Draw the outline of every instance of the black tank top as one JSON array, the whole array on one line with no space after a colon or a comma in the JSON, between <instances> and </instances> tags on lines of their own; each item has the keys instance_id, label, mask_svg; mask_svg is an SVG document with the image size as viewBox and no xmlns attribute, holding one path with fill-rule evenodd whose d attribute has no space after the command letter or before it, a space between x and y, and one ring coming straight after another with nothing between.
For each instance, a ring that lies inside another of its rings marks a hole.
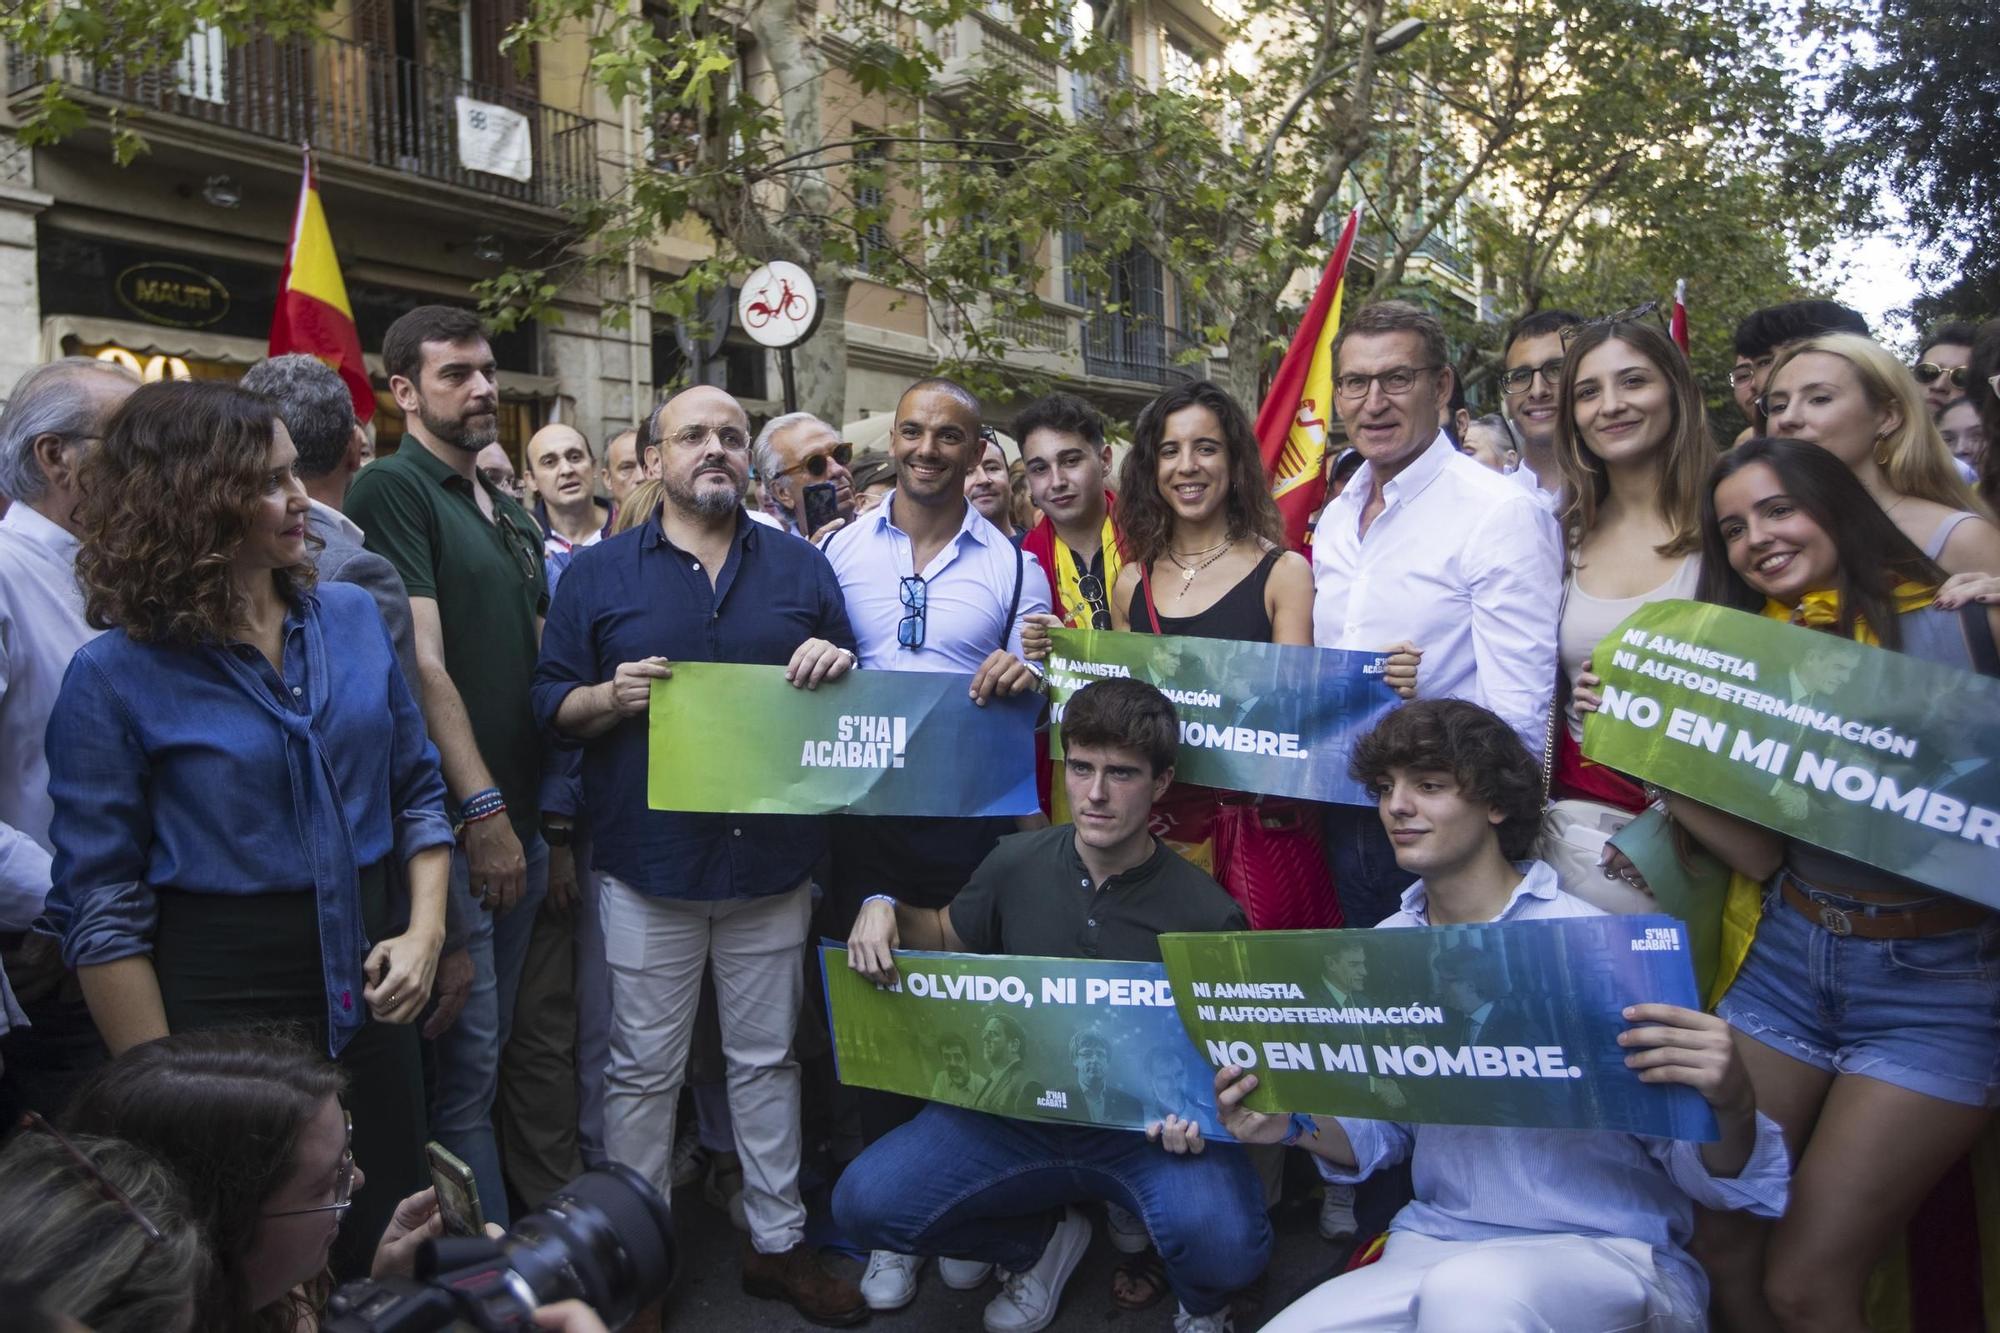
<instances>
[{"instance_id":1,"label":"black tank top","mask_svg":"<svg viewBox=\"0 0 2000 1333\"><path fill-rule=\"evenodd\" d=\"M1271 642L1274 628L1266 608L1264 593L1271 572L1283 552L1276 548L1266 552L1255 568L1207 609L1187 618L1159 614L1157 631L1147 613L1143 581L1134 593L1127 613L1131 631L1177 636L1205 637L1252 642Z\"/></svg>"}]
</instances>

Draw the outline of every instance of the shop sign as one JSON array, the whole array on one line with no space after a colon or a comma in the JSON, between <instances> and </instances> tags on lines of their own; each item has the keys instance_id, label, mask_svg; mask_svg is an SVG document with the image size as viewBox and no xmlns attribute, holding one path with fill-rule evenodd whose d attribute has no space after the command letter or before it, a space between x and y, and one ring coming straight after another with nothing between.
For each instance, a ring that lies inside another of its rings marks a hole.
<instances>
[{"instance_id":1,"label":"shop sign","mask_svg":"<svg viewBox=\"0 0 2000 1333\"><path fill-rule=\"evenodd\" d=\"M115 282L116 296L125 307L148 322L182 328L204 328L221 321L228 313L232 302L229 291L219 279L187 265L156 261L132 265L119 273Z\"/></svg>"}]
</instances>

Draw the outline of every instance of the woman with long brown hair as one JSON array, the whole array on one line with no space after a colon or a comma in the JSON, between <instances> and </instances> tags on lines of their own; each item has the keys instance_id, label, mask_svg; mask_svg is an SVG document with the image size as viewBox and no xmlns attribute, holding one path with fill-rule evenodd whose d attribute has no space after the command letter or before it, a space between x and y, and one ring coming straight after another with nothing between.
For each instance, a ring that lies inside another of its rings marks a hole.
<instances>
[{"instance_id":1,"label":"woman with long brown hair","mask_svg":"<svg viewBox=\"0 0 2000 1333\"><path fill-rule=\"evenodd\" d=\"M176 1031L257 1022L293 1024L344 1066L364 1114L363 1150L383 1187L359 1199L342 1240L342 1272L363 1267L398 1198L422 1186L425 1118L415 1020L428 1002L440 947L450 842L439 763L371 596L354 584L315 585L294 445L269 401L225 383L146 384L119 409L83 470L78 567L89 623L108 630L75 654L49 722L54 877L46 913L113 1053Z\"/></svg>"}]
</instances>

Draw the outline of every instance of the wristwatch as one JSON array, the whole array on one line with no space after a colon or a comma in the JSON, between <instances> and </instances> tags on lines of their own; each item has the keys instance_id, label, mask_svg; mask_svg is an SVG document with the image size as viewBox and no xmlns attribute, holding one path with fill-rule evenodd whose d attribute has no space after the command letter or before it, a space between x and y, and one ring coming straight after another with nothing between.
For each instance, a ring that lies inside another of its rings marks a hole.
<instances>
[{"instance_id":1,"label":"wristwatch","mask_svg":"<svg viewBox=\"0 0 2000 1333\"><path fill-rule=\"evenodd\" d=\"M574 825L557 825L544 823L542 827L542 834L545 841L549 846L557 848L567 848L572 845L574 838Z\"/></svg>"}]
</instances>

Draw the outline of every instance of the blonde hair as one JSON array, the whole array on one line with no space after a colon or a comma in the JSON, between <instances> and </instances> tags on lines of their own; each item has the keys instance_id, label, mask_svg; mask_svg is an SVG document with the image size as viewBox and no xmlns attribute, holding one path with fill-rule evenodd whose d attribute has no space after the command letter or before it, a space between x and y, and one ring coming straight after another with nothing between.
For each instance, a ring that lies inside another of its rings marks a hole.
<instances>
[{"instance_id":1,"label":"blonde hair","mask_svg":"<svg viewBox=\"0 0 2000 1333\"><path fill-rule=\"evenodd\" d=\"M1835 333L1804 340L1785 350L1774 364L1768 385L1789 361L1809 351L1832 355L1848 362L1871 405L1878 411L1896 413L1900 424L1876 444L1875 459L1891 489L1901 495L1926 500L1991 519L1993 514L1963 478L1933 422L1921 390L1907 368L1886 349L1872 339L1853 333Z\"/></svg>"},{"instance_id":2,"label":"blonde hair","mask_svg":"<svg viewBox=\"0 0 2000 1333\"><path fill-rule=\"evenodd\" d=\"M626 501L619 509L612 528L612 536L640 526L660 508L664 494L664 483L658 479L650 479L640 482L628 495Z\"/></svg>"}]
</instances>

